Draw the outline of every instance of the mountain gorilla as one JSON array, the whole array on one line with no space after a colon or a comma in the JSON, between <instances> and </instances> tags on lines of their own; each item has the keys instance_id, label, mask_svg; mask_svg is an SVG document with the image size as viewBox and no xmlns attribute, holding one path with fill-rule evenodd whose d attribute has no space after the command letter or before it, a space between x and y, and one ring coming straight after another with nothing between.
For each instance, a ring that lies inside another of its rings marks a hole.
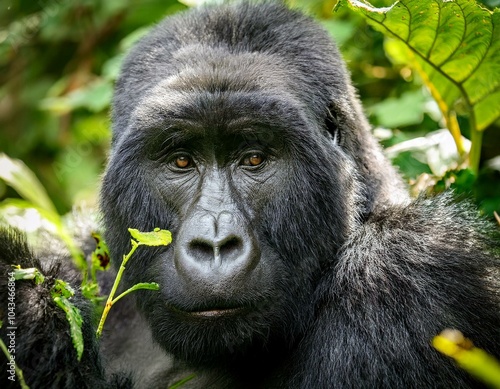
<instances>
[{"instance_id":1,"label":"mountain gorilla","mask_svg":"<svg viewBox=\"0 0 500 389\"><path fill-rule=\"evenodd\" d=\"M431 338L445 328L458 328L479 346L500 356L499 274L499 236L494 227L476 217L476 211L448 196L410 200L401 178L389 164L371 133L340 55L325 31L309 18L280 4L266 2L201 8L168 18L137 44L125 60L114 97L112 149L101 192L106 238L116 265L129 249L128 226L146 231L159 227L171 230L175 239L170 247L140 248L125 270L126 287L138 282L158 282L161 290L136 292L137 313L129 296L112 309L98 356L94 343L87 346L82 362L76 362L63 313L48 300L42 309L21 281L16 282L18 302L31 295L24 320L32 329L28 340L19 332L16 358L21 368L33 344L49 344L48 355L38 355L36 369L26 371L28 383L65 387L105 386L166 387L194 372L195 376L185 387L204 388L355 388L468 387L478 383L431 347ZM18 263L30 255L21 241L16 255L12 238L3 236L3 264ZM86 323L87 342L93 342L91 323ZM81 310L88 313L89 307L78 299Z\"/></svg>"}]
</instances>

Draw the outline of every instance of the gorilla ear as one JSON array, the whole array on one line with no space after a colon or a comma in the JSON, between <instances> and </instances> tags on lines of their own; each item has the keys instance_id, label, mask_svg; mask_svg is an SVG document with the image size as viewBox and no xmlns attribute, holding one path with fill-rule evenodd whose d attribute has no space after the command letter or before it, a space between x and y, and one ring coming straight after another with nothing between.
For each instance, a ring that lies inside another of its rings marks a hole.
<instances>
[{"instance_id":1,"label":"gorilla ear","mask_svg":"<svg viewBox=\"0 0 500 389\"><path fill-rule=\"evenodd\" d=\"M331 103L328 108L325 120L325 128L327 132L328 137L331 138L334 144L340 144L340 134L338 116L337 111L333 103Z\"/></svg>"}]
</instances>

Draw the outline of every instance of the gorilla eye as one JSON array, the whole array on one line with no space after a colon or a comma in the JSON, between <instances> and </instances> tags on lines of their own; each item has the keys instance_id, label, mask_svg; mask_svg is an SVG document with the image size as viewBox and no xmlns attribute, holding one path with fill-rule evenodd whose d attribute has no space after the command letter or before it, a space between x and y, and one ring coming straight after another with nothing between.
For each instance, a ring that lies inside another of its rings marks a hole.
<instances>
[{"instance_id":1,"label":"gorilla eye","mask_svg":"<svg viewBox=\"0 0 500 389\"><path fill-rule=\"evenodd\" d=\"M185 154L181 155L178 155L173 162L177 168L183 169L188 168L192 166L192 160L190 156Z\"/></svg>"},{"instance_id":2,"label":"gorilla eye","mask_svg":"<svg viewBox=\"0 0 500 389\"><path fill-rule=\"evenodd\" d=\"M249 155L245 156L241 162L241 165L245 166L254 167L261 165L264 161L265 158L264 158L263 154L255 152L256 153L247 154Z\"/></svg>"}]
</instances>

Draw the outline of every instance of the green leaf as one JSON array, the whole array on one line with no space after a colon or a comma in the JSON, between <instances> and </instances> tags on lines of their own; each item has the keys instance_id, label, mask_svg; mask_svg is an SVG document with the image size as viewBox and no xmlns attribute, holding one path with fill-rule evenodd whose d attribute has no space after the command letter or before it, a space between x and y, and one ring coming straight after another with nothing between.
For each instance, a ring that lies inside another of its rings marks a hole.
<instances>
[{"instance_id":1,"label":"green leaf","mask_svg":"<svg viewBox=\"0 0 500 389\"><path fill-rule=\"evenodd\" d=\"M55 207L44 188L35 175L22 161L10 158L5 153L0 153L0 179L4 180L7 184L16 190L20 196L32 203L36 207L41 209L49 213L57 215L57 212Z\"/></svg>"},{"instance_id":2,"label":"green leaf","mask_svg":"<svg viewBox=\"0 0 500 389\"><path fill-rule=\"evenodd\" d=\"M131 235L139 244L143 245L152 246L156 246L167 245L171 243L172 239L171 233L167 230L163 230L156 228L151 232L141 232L136 229L129 228L128 230Z\"/></svg>"},{"instance_id":3,"label":"green leaf","mask_svg":"<svg viewBox=\"0 0 500 389\"><path fill-rule=\"evenodd\" d=\"M29 268L23 269L19 266L15 266L14 273L14 279L17 280L27 280L29 279L34 280L35 284L38 285L44 282L45 278L43 274L36 268Z\"/></svg>"},{"instance_id":4,"label":"green leaf","mask_svg":"<svg viewBox=\"0 0 500 389\"><path fill-rule=\"evenodd\" d=\"M70 302L68 298L62 295L53 295L53 299L56 304L66 313L66 317L70 325L70 332L73 344L77 354L78 361L80 361L83 354L84 347L84 343L82 331L81 326L82 328L83 320L81 314L79 310L74 304Z\"/></svg>"},{"instance_id":5,"label":"green leaf","mask_svg":"<svg viewBox=\"0 0 500 389\"><path fill-rule=\"evenodd\" d=\"M21 209L35 209L41 216L54 225L57 234L65 243L78 268L83 271L86 269L87 265L85 258L82 251L76 244L64 225L59 215L54 211L44 209L28 201L20 199L8 198L0 203L0 211L11 206Z\"/></svg>"},{"instance_id":6,"label":"green leaf","mask_svg":"<svg viewBox=\"0 0 500 389\"><path fill-rule=\"evenodd\" d=\"M372 106L369 111L372 114L377 118L378 124L384 127L393 128L421 123L424 114L426 98L423 94L421 90L405 92L400 98L388 98Z\"/></svg>"},{"instance_id":7,"label":"green leaf","mask_svg":"<svg viewBox=\"0 0 500 389\"><path fill-rule=\"evenodd\" d=\"M79 310L69 299L74 296L75 292L73 288L66 282L57 278L54 285L51 289L51 295L54 301L66 314L66 318L70 325L70 333L77 355L78 360L80 361L83 353L84 345L83 336L81 328L83 323L83 319Z\"/></svg>"},{"instance_id":8,"label":"green leaf","mask_svg":"<svg viewBox=\"0 0 500 389\"><path fill-rule=\"evenodd\" d=\"M159 284L154 282L150 283L137 283L127 290L131 292L133 291L141 289L152 290L159 290Z\"/></svg>"},{"instance_id":9,"label":"green leaf","mask_svg":"<svg viewBox=\"0 0 500 389\"><path fill-rule=\"evenodd\" d=\"M354 23L342 20L329 19L321 21L322 24L333 38L339 47L341 47L353 36L356 31L356 26Z\"/></svg>"},{"instance_id":10,"label":"green leaf","mask_svg":"<svg viewBox=\"0 0 500 389\"><path fill-rule=\"evenodd\" d=\"M99 296L99 290L100 292L99 286L97 283L91 282L87 282L81 286L81 292L84 297L89 300L94 304L96 309L101 309L100 305L99 307L100 302L104 301L107 297L105 296Z\"/></svg>"},{"instance_id":11,"label":"green leaf","mask_svg":"<svg viewBox=\"0 0 500 389\"><path fill-rule=\"evenodd\" d=\"M96 248L92 254L92 269L103 270L108 270L110 263L110 258L109 249L106 243L102 238L100 234L94 232L92 235L96 243Z\"/></svg>"},{"instance_id":12,"label":"green leaf","mask_svg":"<svg viewBox=\"0 0 500 389\"><path fill-rule=\"evenodd\" d=\"M401 0L386 8L376 8L364 2L353 0L344 0L354 10L365 17L372 24L384 33L394 37L405 44L413 57L413 65L428 77L426 83L446 111L456 111L458 105L463 103L475 122L477 130L483 130L500 117L500 10L490 11L481 7L473 0L457 0L453 1L435 0Z\"/></svg>"},{"instance_id":13,"label":"green leaf","mask_svg":"<svg viewBox=\"0 0 500 389\"><path fill-rule=\"evenodd\" d=\"M66 313L66 317L70 325L70 332L73 344L77 353L78 361L82 357L84 346L83 336L81 328L83 321L81 314L78 308L72 304L69 300L75 293L73 288L69 284L62 280L56 278L54 285L51 289L51 295L55 303ZM46 279L38 269L34 268L21 269L20 266L15 266L14 275L14 279L19 280L34 279L37 285L42 283Z\"/></svg>"},{"instance_id":14,"label":"green leaf","mask_svg":"<svg viewBox=\"0 0 500 389\"><path fill-rule=\"evenodd\" d=\"M113 91L113 87L110 81L102 79L100 79L70 93L66 95L58 97L49 97L41 101L40 108L60 114L64 114L79 108L85 108L92 112L99 112L108 107L110 103Z\"/></svg>"},{"instance_id":15,"label":"green leaf","mask_svg":"<svg viewBox=\"0 0 500 389\"><path fill-rule=\"evenodd\" d=\"M75 292L73 288L66 282L62 280L58 279L56 279L51 291L53 297L55 296L59 296L67 298L74 296Z\"/></svg>"},{"instance_id":16,"label":"green leaf","mask_svg":"<svg viewBox=\"0 0 500 389\"><path fill-rule=\"evenodd\" d=\"M490 11L481 7L473 0L402 0L395 3L390 7L376 8L367 2L354 0L340 0L335 9L343 2L347 2L348 6L364 17L377 29L399 41L404 48L398 51L407 50L406 61L416 69L437 103L456 144L460 155L465 155L457 115L467 114L469 119L470 136L472 143L469 159L469 164L474 173L478 173L482 139L482 131L500 117L500 9ZM399 53L398 57L399 61L404 56Z\"/></svg>"},{"instance_id":17,"label":"green leaf","mask_svg":"<svg viewBox=\"0 0 500 389\"><path fill-rule=\"evenodd\" d=\"M159 290L159 284L157 283L151 282L153 283L138 283L134 285L130 288L128 289L112 300L112 304L116 303L119 300L123 297L132 292L138 290Z\"/></svg>"}]
</instances>

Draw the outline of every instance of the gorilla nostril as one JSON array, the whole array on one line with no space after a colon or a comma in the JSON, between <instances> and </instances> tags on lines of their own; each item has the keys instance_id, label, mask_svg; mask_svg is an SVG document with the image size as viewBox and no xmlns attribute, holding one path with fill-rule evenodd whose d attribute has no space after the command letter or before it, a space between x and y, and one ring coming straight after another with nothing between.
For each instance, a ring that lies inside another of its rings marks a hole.
<instances>
[{"instance_id":1,"label":"gorilla nostril","mask_svg":"<svg viewBox=\"0 0 500 389\"><path fill-rule=\"evenodd\" d=\"M189 242L187 248L188 254L197 261L211 261L215 259L226 260L230 261L236 259L243 250L243 243L242 239L236 236L230 236L219 241L211 241L200 238L196 238Z\"/></svg>"},{"instance_id":2,"label":"gorilla nostril","mask_svg":"<svg viewBox=\"0 0 500 389\"><path fill-rule=\"evenodd\" d=\"M243 244L241 240L237 237L233 236L220 243L219 247L219 251L222 256L224 257L224 255L228 255L234 252L239 252L243 249Z\"/></svg>"},{"instance_id":3,"label":"gorilla nostril","mask_svg":"<svg viewBox=\"0 0 500 389\"><path fill-rule=\"evenodd\" d=\"M188 246L188 250L192 256L199 260L211 260L214 255L214 248L212 244L208 242L200 240L192 240Z\"/></svg>"}]
</instances>

